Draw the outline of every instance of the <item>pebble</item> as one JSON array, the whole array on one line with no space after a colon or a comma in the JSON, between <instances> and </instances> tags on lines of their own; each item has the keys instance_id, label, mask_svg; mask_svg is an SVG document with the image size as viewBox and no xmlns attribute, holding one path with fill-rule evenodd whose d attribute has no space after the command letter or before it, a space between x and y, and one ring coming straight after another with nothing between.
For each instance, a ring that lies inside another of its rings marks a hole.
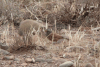
<instances>
[{"instance_id":1,"label":"pebble","mask_svg":"<svg viewBox=\"0 0 100 67\"><path fill-rule=\"evenodd\" d=\"M73 58L77 55L74 54L67 53L63 54L62 58Z\"/></svg>"},{"instance_id":2,"label":"pebble","mask_svg":"<svg viewBox=\"0 0 100 67\"><path fill-rule=\"evenodd\" d=\"M78 52L76 51L82 52L86 50L82 47L80 46L69 46L71 47L67 47L65 50L65 51L72 52Z\"/></svg>"},{"instance_id":3,"label":"pebble","mask_svg":"<svg viewBox=\"0 0 100 67\"><path fill-rule=\"evenodd\" d=\"M25 58L25 62L28 63L34 63L36 61L33 59L29 58Z\"/></svg>"},{"instance_id":4,"label":"pebble","mask_svg":"<svg viewBox=\"0 0 100 67\"><path fill-rule=\"evenodd\" d=\"M16 61L17 64L20 64L20 61Z\"/></svg>"},{"instance_id":5,"label":"pebble","mask_svg":"<svg viewBox=\"0 0 100 67\"><path fill-rule=\"evenodd\" d=\"M35 61L38 62L46 62L50 63L54 61L52 59L48 59L40 58L36 58Z\"/></svg>"},{"instance_id":6,"label":"pebble","mask_svg":"<svg viewBox=\"0 0 100 67\"><path fill-rule=\"evenodd\" d=\"M10 55L10 52L6 51L7 50L0 49L0 53L3 55Z\"/></svg>"},{"instance_id":7,"label":"pebble","mask_svg":"<svg viewBox=\"0 0 100 67\"><path fill-rule=\"evenodd\" d=\"M0 48L6 50L10 47L5 44L1 43L0 44Z\"/></svg>"},{"instance_id":8,"label":"pebble","mask_svg":"<svg viewBox=\"0 0 100 67\"><path fill-rule=\"evenodd\" d=\"M32 58L33 62L35 62L35 60L36 59Z\"/></svg>"},{"instance_id":9,"label":"pebble","mask_svg":"<svg viewBox=\"0 0 100 67\"><path fill-rule=\"evenodd\" d=\"M58 61L63 63L64 62L67 60L62 58L53 57L53 60L57 61L58 63Z\"/></svg>"},{"instance_id":10,"label":"pebble","mask_svg":"<svg viewBox=\"0 0 100 67\"><path fill-rule=\"evenodd\" d=\"M15 57L14 61L20 61L20 59L16 58Z\"/></svg>"},{"instance_id":11,"label":"pebble","mask_svg":"<svg viewBox=\"0 0 100 67\"><path fill-rule=\"evenodd\" d=\"M59 67L74 67L74 63L70 61L67 61L59 65Z\"/></svg>"},{"instance_id":12,"label":"pebble","mask_svg":"<svg viewBox=\"0 0 100 67\"><path fill-rule=\"evenodd\" d=\"M87 67L95 67L90 63L88 63L84 66Z\"/></svg>"},{"instance_id":13,"label":"pebble","mask_svg":"<svg viewBox=\"0 0 100 67\"><path fill-rule=\"evenodd\" d=\"M27 63L22 63L21 66L27 66Z\"/></svg>"},{"instance_id":14,"label":"pebble","mask_svg":"<svg viewBox=\"0 0 100 67\"><path fill-rule=\"evenodd\" d=\"M7 56L3 57L3 60L14 60L15 57L13 55L11 56Z\"/></svg>"},{"instance_id":15,"label":"pebble","mask_svg":"<svg viewBox=\"0 0 100 67\"><path fill-rule=\"evenodd\" d=\"M45 59L41 58L36 58L36 62L45 62Z\"/></svg>"}]
</instances>

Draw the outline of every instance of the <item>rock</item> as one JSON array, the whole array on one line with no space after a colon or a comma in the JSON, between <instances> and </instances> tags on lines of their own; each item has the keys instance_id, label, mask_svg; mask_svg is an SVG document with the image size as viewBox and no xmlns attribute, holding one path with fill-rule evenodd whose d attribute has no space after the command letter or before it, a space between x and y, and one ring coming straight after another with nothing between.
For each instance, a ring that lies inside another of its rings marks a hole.
<instances>
[{"instance_id":1,"label":"rock","mask_svg":"<svg viewBox=\"0 0 100 67\"><path fill-rule=\"evenodd\" d=\"M74 58L76 55L72 53L66 53L62 55L61 58Z\"/></svg>"},{"instance_id":2,"label":"rock","mask_svg":"<svg viewBox=\"0 0 100 67\"><path fill-rule=\"evenodd\" d=\"M27 63L32 63L36 61L30 58L26 58L25 61Z\"/></svg>"},{"instance_id":3,"label":"rock","mask_svg":"<svg viewBox=\"0 0 100 67\"><path fill-rule=\"evenodd\" d=\"M35 60L36 59L32 58L33 62L35 62Z\"/></svg>"},{"instance_id":4,"label":"rock","mask_svg":"<svg viewBox=\"0 0 100 67\"><path fill-rule=\"evenodd\" d=\"M16 64L20 64L20 61L16 61Z\"/></svg>"},{"instance_id":5,"label":"rock","mask_svg":"<svg viewBox=\"0 0 100 67\"><path fill-rule=\"evenodd\" d=\"M50 63L54 61L51 59L45 59L45 63L46 62Z\"/></svg>"},{"instance_id":6,"label":"rock","mask_svg":"<svg viewBox=\"0 0 100 67\"><path fill-rule=\"evenodd\" d=\"M67 61L59 65L59 67L74 67L74 63L70 61Z\"/></svg>"},{"instance_id":7,"label":"rock","mask_svg":"<svg viewBox=\"0 0 100 67\"><path fill-rule=\"evenodd\" d=\"M36 58L36 62L45 62L45 59L43 58Z\"/></svg>"},{"instance_id":8,"label":"rock","mask_svg":"<svg viewBox=\"0 0 100 67\"><path fill-rule=\"evenodd\" d=\"M5 44L1 43L0 44L0 48L6 50L10 47L9 46Z\"/></svg>"},{"instance_id":9,"label":"rock","mask_svg":"<svg viewBox=\"0 0 100 67\"><path fill-rule=\"evenodd\" d=\"M16 58L15 57L14 61L20 61L20 59Z\"/></svg>"},{"instance_id":10,"label":"rock","mask_svg":"<svg viewBox=\"0 0 100 67\"><path fill-rule=\"evenodd\" d=\"M49 62L47 63L54 61L52 59L48 59L40 58L36 58L35 61L38 62Z\"/></svg>"},{"instance_id":11,"label":"rock","mask_svg":"<svg viewBox=\"0 0 100 67\"><path fill-rule=\"evenodd\" d=\"M22 63L21 66L27 66L27 63Z\"/></svg>"},{"instance_id":12,"label":"rock","mask_svg":"<svg viewBox=\"0 0 100 67\"><path fill-rule=\"evenodd\" d=\"M65 51L72 52L82 52L86 50L82 47L80 46L69 46L71 47L67 47L65 50Z\"/></svg>"},{"instance_id":13,"label":"rock","mask_svg":"<svg viewBox=\"0 0 100 67\"><path fill-rule=\"evenodd\" d=\"M87 67L95 67L90 63L88 63L84 66Z\"/></svg>"},{"instance_id":14,"label":"rock","mask_svg":"<svg viewBox=\"0 0 100 67\"><path fill-rule=\"evenodd\" d=\"M10 55L10 52L6 51L7 50L0 49L0 53L3 55Z\"/></svg>"},{"instance_id":15,"label":"rock","mask_svg":"<svg viewBox=\"0 0 100 67\"><path fill-rule=\"evenodd\" d=\"M3 57L3 60L14 60L15 57L13 56L7 56Z\"/></svg>"},{"instance_id":16,"label":"rock","mask_svg":"<svg viewBox=\"0 0 100 67\"><path fill-rule=\"evenodd\" d=\"M64 61L65 63L66 59L56 57L52 57L53 60L58 62L58 61L63 63Z\"/></svg>"}]
</instances>

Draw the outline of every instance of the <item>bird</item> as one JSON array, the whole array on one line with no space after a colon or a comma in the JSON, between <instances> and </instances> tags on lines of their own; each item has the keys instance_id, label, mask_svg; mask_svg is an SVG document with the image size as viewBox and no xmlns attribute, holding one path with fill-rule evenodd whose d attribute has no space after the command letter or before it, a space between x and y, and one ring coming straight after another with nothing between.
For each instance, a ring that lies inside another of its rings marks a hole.
<instances>
[{"instance_id":1,"label":"bird","mask_svg":"<svg viewBox=\"0 0 100 67\"><path fill-rule=\"evenodd\" d=\"M45 30L47 38L51 41L55 42L56 43L60 43L60 41L62 41L64 39L69 40L69 38L65 36L60 35L51 31L50 29L47 29Z\"/></svg>"},{"instance_id":2,"label":"bird","mask_svg":"<svg viewBox=\"0 0 100 67\"><path fill-rule=\"evenodd\" d=\"M38 22L38 21L30 19L27 19L25 20L20 23L19 30L19 35L21 36L31 34L35 35L34 31L35 32L38 31L40 29L45 28L45 24L44 26L43 24Z\"/></svg>"},{"instance_id":3,"label":"bird","mask_svg":"<svg viewBox=\"0 0 100 67\"><path fill-rule=\"evenodd\" d=\"M31 44L32 40L32 36L36 34L37 32L41 33L42 29L45 28L45 25L44 25L38 21L37 20L28 19L24 20L20 23L18 33L21 37L22 36L23 39L25 44L28 44L29 41ZM28 42L27 43L27 41L28 41Z\"/></svg>"}]
</instances>

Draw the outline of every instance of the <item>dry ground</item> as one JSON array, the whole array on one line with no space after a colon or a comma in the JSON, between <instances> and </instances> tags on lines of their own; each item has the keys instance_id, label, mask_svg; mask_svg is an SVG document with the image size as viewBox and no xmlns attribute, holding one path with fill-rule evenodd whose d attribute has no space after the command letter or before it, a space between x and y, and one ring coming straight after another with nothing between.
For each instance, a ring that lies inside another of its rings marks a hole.
<instances>
[{"instance_id":1,"label":"dry ground","mask_svg":"<svg viewBox=\"0 0 100 67\"><path fill-rule=\"evenodd\" d=\"M69 30L70 29L64 29L58 34L64 34L70 38L70 40L69 41L65 40L63 42L56 44L52 44L52 42L47 39L42 39L40 36L39 39L37 35L36 35L32 38L35 38L34 42L35 42L37 46L42 46L44 49L39 48L27 47L18 48L18 47L12 47L16 49L17 48L17 50L13 50L12 48L12 51L10 55L16 56L15 57L16 59L20 59L18 61L12 60L5 60L1 59L6 55L1 54L0 61L1 62L0 66L3 67L10 67L8 66L15 67L24 67L22 66L27 67L57 67L62 63L66 61L70 61L74 62L74 66L76 63L76 66L80 67L84 67L87 63L91 63L94 67L99 67L100 61L98 60L100 60L99 56L100 50L99 52L100 48L99 50L100 41L99 43L100 37L99 39L100 35L100 31L99 31L92 30L97 28L90 28L92 29L88 28L88 29L85 27L81 27L74 29L73 28ZM1 34L1 38L0 39L1 43L4 43L8 45L15 45L19 46L18 45L20 42L16 44L14 41L16 39L15 37L19 38L15 35L18 35L16 28L11 27L13 26L6 25L4 25L0 27ZM31 63L27 63L25 62L25 58L35 58L35 59L37 58L52 59L52 62L41 62ZM22 39L21 43L23 41ZM21 45L23 45L22 43Z\"/></svg>"},{"instance_id":2,"label":"dry ground","mask_svg":"<svg viewBox=\"0 0 100 67\"><path fill-rule=\"evenodd\" d=\"M0 45L5 44L3 45L12 46L11 50L12 52L8 54L0 50L0 67L57 67L62 63L66 61L71 61L73 62L75 67L86 67L84 66L88 63L90 63L95 67L99 67L100 65L100 42L100 33L99 29L100 25L100 1L98 0L1 0L0 5ZM37 35L36 35L32 37L36 47L30 46L26 47L22 47L24 46L23 41L19 35L18 34L18 28L21 21L26 19L41 20L45 23L46 22L47 22L52 25L50 28L56 31L58 34L67 36L70 40L69 41L65 40L60 43L56 44L54 44L46 38L42 38ZM35 58L35 61L37 58L48 59L49 59L49 63L47 60L46 62L42 61L43 62L27 63L25 62L25 58ZM10 55L15 57L15 59L11 60L4 60L3 57L8 56Z\"/></svg>"}]
</instances>

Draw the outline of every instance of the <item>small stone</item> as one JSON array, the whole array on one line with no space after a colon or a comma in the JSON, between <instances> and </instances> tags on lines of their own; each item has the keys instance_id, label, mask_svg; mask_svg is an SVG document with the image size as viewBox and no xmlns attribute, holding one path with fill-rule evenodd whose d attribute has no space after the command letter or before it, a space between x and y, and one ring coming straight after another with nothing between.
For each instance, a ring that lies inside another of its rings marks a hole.
<instances>
[{"instance_id":1,"label":"small stone","mask_svg":"<svg viewBox=\"0 0 100 67\"><path fill-rule=\"evenodd\" d=\"M9 65L12 65L13 63L13 61L9 61Z\"/></svg>"},{"instance_id":2,"label":"small stone","mask_svg":"<svg viewBox=\"0 0 100 67\"><path fill-rule=\"evenodd\" d=\"M63 54L62 58L73 58L77 55L69 53L64 53L66 54Z\"/></svg>"},{"instance_id":3,"label":"small stone","mask_svg":"<svg viewBox=\"0 0 100 67\"><path fill-rule=\"evenodd\" d=\"M26 55L27 58L29 58L31 57Z\"/></svg>"},{"instance_id":4,"label":"small stone","mask_svg":"<svg viewBox=\"0 0 100 67\"><path fill-rule=\"evenodd\" d=\"M6 56L2 58L4 59L2 60L14 60L14 56Z\"/></svg>"},{"instance_id":5,"label":"small stone","mask_svg":"<svg viewBox=\"0 0 100 67\"><path fill-rule=\"evenodd\" d=\"M49 62L47 63L53 62L53 59L48 59L40 58L36 58L35 61L38 62Z\"/></svg>"},{"instance_id":6,"label":"small stone","mask_svg":"<svg viewBox=\"0 0 100 67\"><path fill-rule=\"evenodd\" d=\"M20 59L16 58L15 57L14 61L20 61Z\"/></svg>"},{"instance_id":7,"label":"small stone","mask_svg":"<svg viewBox=\"0 0 100 67\"><path fill-rule=\"evenodd\" d=\"M17 64L20 64L20 61L16 61Z\"/></svg>"},{"instance_id":8,"label":"small stone","mask_svg":"<svg viewBox=\"0 0 100 67\"><path fill-rule=\"evenodd\" d=\"M90 63L88 63L84 66L87 67L95 67Z\"/></svg>"},{"instance_id":9,"label":"small stone","mask_svg":"<svg viewBox=\"0 0 100 67\"><path fill-rule=\"evenodd\" d=\"M33 60L30 58L26 58L25 61L27 63L33 63Z\"/></svg>"},{"instance_id":10,"label":"small stone","mask_svg":"<svg viewBox=\"0 0 100 67\"><path fill-rule=\"evenodd\" d=\"M35 62L35 60L36 59L32 58L33 62Z\"/></svg>"},{"instance_id":11,"label":"small stone","mask_svg":"<svg viewBox=\"0 0 100 67\"><path fill-rule=\"evenodd\" d=\"M1 65L4 65L4 63L1 63Z\"/></svg>"},{"instance_id":12,"label":"small stone","mask_svg":"<svg viewBox=\"0 0 100 67\"><path fill-rule=\"evenodd\" d=\"M53 59L45 59L45 62L52 63L53 61Z\"/></svg>"},{"instance_id":13,"label":"small stone","mask_svg":"<svg viewBox=\"0 0 100 67\"><path fill-rule=\"evenodd\" d=\"M67 60L62 58L53 57L53 60L57 61L58 63L58 61L63 63L64 62Z\"/></svg>"},{"instance_id":14,"label":"small stone","mask_svg":"<svg viewBox=\"0 0 100 67\"><path fill-rule=\"evenodd\" d=\"M6 50L10 47L9 46L5 44L1 43L0 44L0 48Z\"/></svg>"},{"instance_id":15,"label":"small stone","mask_svg":"<svg viewBox=\"0 0 100 67\"><path fill-rule=\"evenodd\" d=\"M27 63L22 63L21 66L27 66Z\"/></svg>"},{"instance_id":16,"label":"small stone","mask_svg":"<svg viewBox=\"0 0 100 67\"><path fill-rule=\"evenodd\" d=\"M10 55L10 52L6 51L7 50L0 49L0 53L4 55Z\"/></svg>"},{"instance_id":17,"label":"small stone","mask_svg":"<svg viewBox=\"0 0 100 67\"><path fill-rule=\"evenodd\" d=\"M77 51L82 52L86 50L82 47L80 46L79 46L69 46L71 47L67 47L65 50L65 51L72 52L79 52Z\"/></svg>"},{"instance_id":18,"label":"small stone","mask_svg":"<svg viewBox=\"0 0 100 67\"><path fill-rule=\"evenodd\" d=\"M74 67L74 63L70 61L66 61L68 62L65 62L59 65L59 67Z\"/></svg>"},{"instance_id":19,"label":"small stone","mask_svg":"<svg viewBox=\"0 0 100 67\"><path fill-rule=\"evenodd\" d=\"M45 62L45 59L41 58L36 58L36 62Z\"/></svg>"}]
</instances>

